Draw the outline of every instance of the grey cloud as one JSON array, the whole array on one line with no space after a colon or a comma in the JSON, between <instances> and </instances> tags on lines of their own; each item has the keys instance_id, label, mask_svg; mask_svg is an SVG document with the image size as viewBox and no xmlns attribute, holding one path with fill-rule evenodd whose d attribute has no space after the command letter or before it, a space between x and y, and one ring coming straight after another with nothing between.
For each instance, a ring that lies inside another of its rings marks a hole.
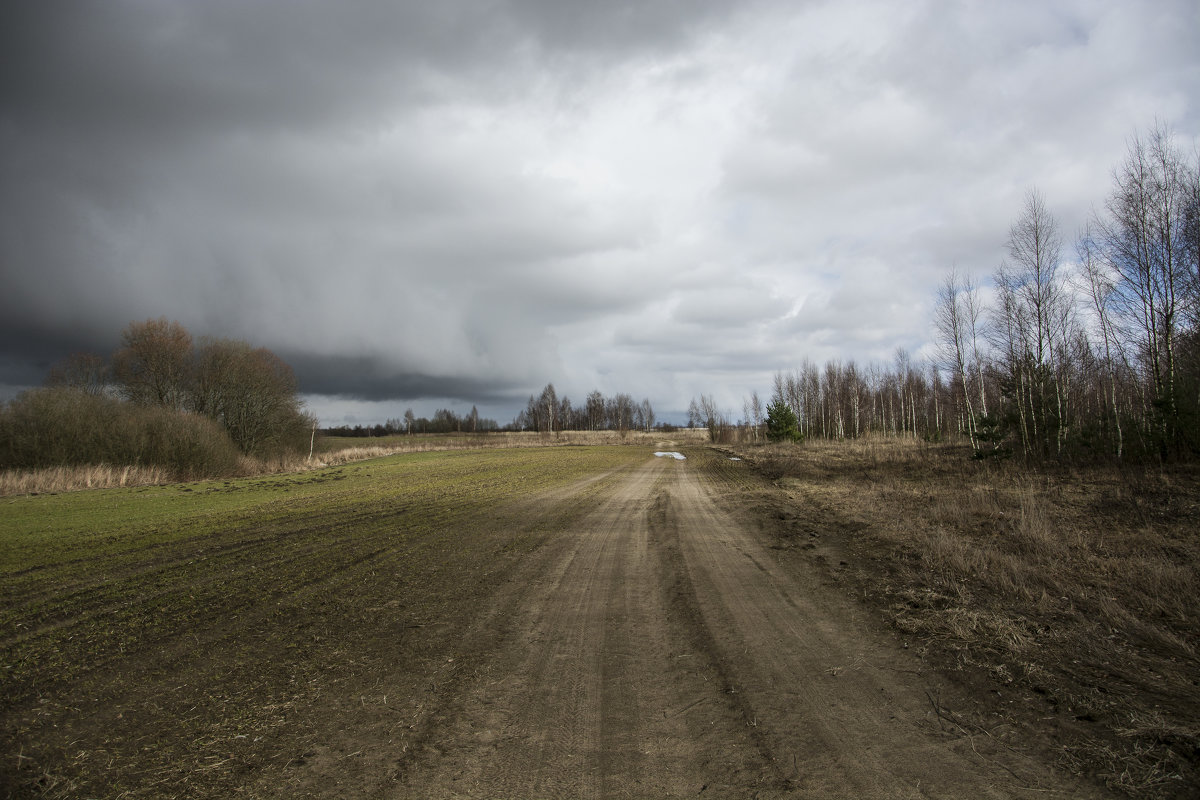
<instances>
[{"instance_id":1,"label":"grey cloud","mask_svg":"<svg viewBox=\"0 0 1200 800\"><path fill-rule=\"evenodd\" d=\"M1102 196L1127 134L1162 113L1188 138L1199 132L1200 63L1188 34L1200 24L1200 10L1183 1L1148 10L1125 3L931 7L845 3L503 0L499 2L361 3L119 0L81 4L49 0L0 8L0 270L0 384L23 384L71 349L109 350L129 321L167 315L202 335L234 335L277 350L294 364L305 392L375 400L432 397L505 404L552 380L565 392L662 390L658 404L683 406L708 374L742 387L805 356L886 357L898 341L919 346L932 287L951 265L986 276L1025 188L1038 183L1069 231Z\"/></svg>"},{"instance_id":2,"label":"grey cloud","mask_svg":"<svg viewBox=\"0 0 1200 800\"><path fill-rule=\"evenodd\" d=\"M301 391L308 394L348 397L368 401L431 398L450 398L482 404L511 404L523 401L529 390L526 383L511 383L491 377L477 378L472 376L411 373L399 371L385 361L373 358L341 355L321 357L308 353L288 353L284 350L282 355L299 375L303 376Z\"/></svg>"},{"instance_id":3,"label":"grey cloud","mask_svg":"<svg viewBox=\"0 0 1200 800\"><path fill-rule=\"evenodd\" d=\"M10 107L44 121L86 125L93 130L138 131L144 136L199 137L230 130L253 133L290 125L329 125L373 118L392 101L417 99L429 91L420 85L429 72L472 69L504 52L505 43L486 18L467 3L391 3L329 4L259 3L252 6L229 0L201 3L65 3L51 2L8 6L3 45L21 67L8 73L1 87Z\"/></svg>"}]
</instances>

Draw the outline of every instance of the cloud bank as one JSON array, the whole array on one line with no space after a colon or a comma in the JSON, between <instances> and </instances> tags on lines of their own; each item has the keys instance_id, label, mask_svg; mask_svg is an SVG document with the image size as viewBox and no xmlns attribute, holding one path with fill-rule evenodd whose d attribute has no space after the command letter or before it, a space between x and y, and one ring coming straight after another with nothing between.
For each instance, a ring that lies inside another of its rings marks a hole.
<instances>
[{"instance_id":1,"label":"cloud bank","mask_svg":"<svg viewBox=\"0 0 1200 800\"><path fill-rule=\"evenodd\" d=\"M0 266L0 385L37 384L52 361L74 350L108 351L129 321L167 315L198 335L233 336L272 348L294 366L315 410L330 424L400 415L405 407L464 404L506 422L547 381L579 401L590 389L649 397L662 417L704 391L730 407L802 358L888 359L898 345L919 353L929 340L933 287L952 266L985 277L1002 258L1004 237L1027 189L1037 185L1069 237L1106 193L1128 136L1161 119L1190 144L1200 132L1199 8L1192 2L958 4L863 2L675 2L203 3L119 0L92 4L45 2L7 5L0 15Z\"/></svg>"}]
</instances>

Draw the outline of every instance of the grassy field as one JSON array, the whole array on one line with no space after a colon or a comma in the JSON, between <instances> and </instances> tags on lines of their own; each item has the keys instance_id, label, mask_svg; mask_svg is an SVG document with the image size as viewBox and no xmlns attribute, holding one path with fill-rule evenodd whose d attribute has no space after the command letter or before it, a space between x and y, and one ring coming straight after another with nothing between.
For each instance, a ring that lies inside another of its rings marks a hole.
<instances>
[{"instance_id":1,"label":"grassy field","mask_svg":"<svg viewBox=\"0 0 1200 800\"><path fill-rule=\"evenodd\" d=\"M316 439L311 457L307 451L265 458L242 457L232 477L240 478L307 471L400 453L508 448L591 445L619 445L652 446L665 438L677 443L701 444L709 439L706 429L681 429L668 433L657 431L565 431L553 434L526 432L509 432L396 435L380 437L347 437L323 436ZM101 464L85 464L25 470L0 470L0 497L28 494L54 493L97 488L121 488L160 485L172 482L171 470L161 466L136 466Z\"/></svg>"},{"instance_id":2,"label":"grassy field","mask_svg":"<svg viewBox=\"0 0 1200 800\"><path fill-rule=\"evenodd\" d=\"M891 440L744 449L744 454L787 495L777 514L784 525L779 546L802 549L827 560L836 579L883 612L936 666L977 677L981 690L997 704L1041 722L1072 768L1100 775L1113 787L1139 797L1196 796L1200 783L1200 472L1189 466L1161 469L1101 467L1036 468L1021 464L973 462L962 449Z\"/></svg>"},{"instance_id":3,"label":"grassy field","mask_svg":"<svg viewBox=\"0 0 1200 800\"><path fill-rule=\"evenodd\" d=\"M393 435L381 437L354 437L322 436L317 439L317 451L322 454L335 454L350 450L377 448L393 452L408 452L434 450L559 446L576 445L652 445L665 439L696 444L708 441L708 431L703 428L691 429L681 429L668 433L657 431L563 431L552 434L503 431L474 434L464 433Z\"/></svg>"},{"instance_id":4,"label":"grassy field","mask_svg":"<svg viewBox=\"0 0 1200 800\"><path fill-rule=\"evenodd\" d=\"M0 784L13 796L224 796L264 769L277 772L329 743L297 741L298 732L317 730L314 719L338 712L323 700L369 692L382 679L394 688L387 712L411 714L431 675L445 674L447 629L467 623L510 564L539 542L539 525L523 518L523 505L538 495L646 458L643 447L575 447L417 453L305 472L250 479L7 498L0 502L0 705Z\"/></svg>"}]
</instances>

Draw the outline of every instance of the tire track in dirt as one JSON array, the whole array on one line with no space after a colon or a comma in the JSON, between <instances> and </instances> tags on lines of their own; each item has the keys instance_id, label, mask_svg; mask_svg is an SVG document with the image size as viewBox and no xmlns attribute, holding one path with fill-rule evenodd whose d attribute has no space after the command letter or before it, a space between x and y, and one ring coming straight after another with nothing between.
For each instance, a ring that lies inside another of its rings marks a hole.
<instances>
[{"instance_id":1,"label":"tire track in dirt","mask_svg":"<svg viewBox=\"0 0 1200 800\"><path fill-rule=\"evenodd\" d=\"M720 705L719 690L691 665L683 665L671 630L661 562L649 525L657 485L668 465L653 459L632 472L567 531L561 532L541 554L540 565L520 604L512 635L503 643L481 681L467 690L447 731L407 776L399 796L494 797L597 797L694 795L704 790L703 763L697 763L688 715L706 704ZM667 673L682 674L683 681L667 680Z\"/></svg>"},{"instance_id":2,"label":"tire track in dirt","mask_svg":"<svg viewBox=\"0 0 1200 800\"><path fill-rule=\"evenodd\" d=\"M941 690L897 644L865 623L854 607L812 577L785 572L739 517L719 507L714 498L728 488L688 463L652 458L587 503L595 504L534 554L507 609L512 616L491 654L441 711L421 753L409 757L398 787L380 792L381 797L679 797L932 798L1087 797L1096 793L1008 750L943 732L931 701Z\"/></svg>"}]
</instances>

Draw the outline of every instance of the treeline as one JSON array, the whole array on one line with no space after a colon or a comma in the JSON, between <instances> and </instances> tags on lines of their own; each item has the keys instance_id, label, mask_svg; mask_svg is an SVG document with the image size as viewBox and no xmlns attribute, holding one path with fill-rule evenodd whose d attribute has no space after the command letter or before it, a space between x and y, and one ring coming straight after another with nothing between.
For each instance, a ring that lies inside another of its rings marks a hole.
<instances>
[{"instance_id":1,"label":"treeline","mask_svg":"<svg viewBox=\"0 0 1200 800\"><path fill-rule=\"evenodd\" d=\"M225 474L234 469L240 456L271 457L308 448L316 421L303 411L297 395L297 383L291 368L271 351L232 339L203 339L198 342L178 323L160 319L131 323L122 334L121 347L108 358L93 354L77 354L52 368L44 387L24 393L0 411L0 468L26 468L90 464L156 465L170 467L177 475L190 477Z\"/></svg>"},{"instance_id":2,"label":"treeline","mask_svg":"<svg viewBox=\"0 0 1200 800\"><path fill-rule=\"evenodd\" d=\"M1007 256L996 269L987 290L952 271L938 290L934 322L939 355L929 363L915 363L901 350L892 364L860 367L853 362L831 361L820 367L806 361L798 370L776 374L771 401L785 404L795 416L802 436L849 438L875 433L931 439L960 436L981 456L1018 454L1037 459L1085 456L1126 460L1195 458L1200 452L1200 159L1176 146L1168 130L1158 127L1131 140L1125 160L1114 169L1112 191L1067 248L1057 221L1038 191L1030 191L1007 239ZM693 410L717 437L737 429L703 397ZM745 400L743 426L755 436L768 420L756 393Z\"/></svg>"},{"instance_id":3,"label":"treeline","mask_svg":"<svg viewBox=\"0 0 1200 800\"><path fill-rule=\"evenodd\" d=\"M935 322L944 366L954 385L959 429L982 451L1020 452L1031 457L1051 458L1082 449L1120 459L1153 457L1163 460L1196 457L1200 447L1200 160L1176 146L1169 132L1161 126L1131 140L1125 158L1114 170L1112 190L1067 250L1055 218L1038 192L1031 191L1007 238L1008 258L993 272L993 296L985 303L977 287L951 273L939 293Z\"/></svg>"},{"instance_id":4,"label":"treeline","mask_svg":"<svg viewBox=\"0 0 1200 800\"><path fill-rule=\"evenodd\" d=\"M482 433L500 431L526 431L544 433L555 433L563 431L611 431L650 430L656 426L656 418L650 400L635 401L631 395L620 393L608 398L596 390L587 395L582 405L577 406L566 396L559 396L553 384L549 382L540 393L530 396L526 405L512 421L502 426L492 419L481 417L474 406L467 415L459 415L448 409L437 410L432 419L416 417L410 408L401 419L388 419L383 425L365 426L343 426L324 429L322 433L334 436L363 437L378 437L403 434L445 433Z\"/></svg>"},{"instance_id":5,"label":"treeline","mask_svg":"<svg viewBox=\"0 0 1200 800\"><path fill-rule=\"evenodd\" d=\"M650 430L655 427L655 415L650 400L635 401L631 395L620 393L607 398L597 389L588 394L581 406L574 406L568 396L559 397L551 382L537 395L530 395L525 409L520 412L511 425L511 429L549 433L566 430L581 431L610 431Z\"/></svg>"},{"instance_id":6,"label":"treeline","mask_svg":"<svg viewBox=\"0 0 1200 800\"><path fill-rule=\"evenodd\" d=\"M322 429L324 435L347 437L379 437L406 434L410 435L420 433L482 433L498 431L500 427L495 420L479 416L477 408L473 406L468 414L460 415L449 409L440 409L435 412L432 418L416 417L411 408L406 411L403 419L391 418L384 423L371 426L342 426Z\"/></svg>"},{"instance_id":7,"label":"treeline","mask_svg":"<svg viewBox=\"0 0 1200 800\"><path fill-rule=\"evenodd\" d=\"M820 366L806 358L799 368L775 374L772 391L765 399L756 391L744 399L740 421L731 410L721 408L710 395L702 395L690 403L688 427L707 427L712 441L764 440L772 430L782 438L852 439L874 434L938 440L954 431L953 402L940 370L931 364L916 362L902 349L898 349L893 364L872 363L863 367L854 361L831 360Z\"/></svg>"}]
</instances>

